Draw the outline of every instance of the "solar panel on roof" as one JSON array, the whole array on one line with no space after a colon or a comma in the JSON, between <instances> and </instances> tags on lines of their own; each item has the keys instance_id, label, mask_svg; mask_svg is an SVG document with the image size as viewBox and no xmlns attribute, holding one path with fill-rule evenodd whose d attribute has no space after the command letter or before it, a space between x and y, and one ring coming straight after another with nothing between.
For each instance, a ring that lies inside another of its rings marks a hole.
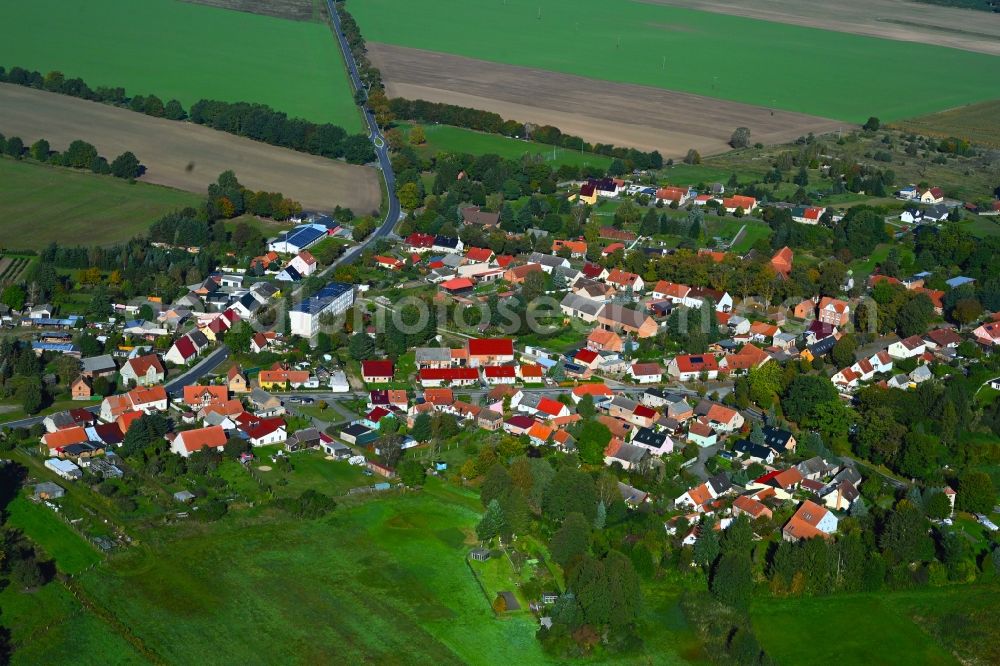
<instances>
[{"instance_id":1,"label":"solar panel on roof","mask_svg":"<svg viewBox=\"0 0 1000 666\"><path fill-rule=\"evenodd\" d=\"M695 356L697 357L691 357L690 360L691 363L702 363L704 359L700 356Z\"/></svg>"}]
</instances>

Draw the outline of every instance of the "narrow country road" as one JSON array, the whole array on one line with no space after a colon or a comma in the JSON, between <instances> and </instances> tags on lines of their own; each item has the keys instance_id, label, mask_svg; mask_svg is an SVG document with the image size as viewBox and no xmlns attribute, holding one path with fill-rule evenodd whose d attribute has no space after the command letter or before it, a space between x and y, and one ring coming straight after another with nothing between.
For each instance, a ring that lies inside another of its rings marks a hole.
<instances>
[{"instance_id":1,"label":"narrow country road","mask_svg":"<svg viewBox=\"0 0 1000 666\"><path fill-rule=\"evenodd\" d=\"M365 247L379 238L390 235L400 218L401 208L395 192L395 179L390 158L388 145L377 124L373 113L366 103L362 110L369 134L386 187L388 202L388 209L381 225L364 241L351 249L331 264L331 268L338 265L351 263L360 257ZM341 22L333 0L326 0L329 14L333 25L333 29L342 53L354 91L366 90L358 72L357 65L343 32Z\"/></svg>"}]
</instances>

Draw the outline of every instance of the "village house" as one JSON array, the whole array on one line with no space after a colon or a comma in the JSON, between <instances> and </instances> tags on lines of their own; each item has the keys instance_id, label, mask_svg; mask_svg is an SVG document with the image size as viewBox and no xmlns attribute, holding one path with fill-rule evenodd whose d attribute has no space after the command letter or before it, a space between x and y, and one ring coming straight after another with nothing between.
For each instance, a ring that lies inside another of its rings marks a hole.
<instances>
[{"instance_id":1,"label":"village house","mask_svg":"<svg viewBox=\"0 0 1000 666\"><path fill-rule=\"evenodd\" d=\"M895 359L907 359L922 355L926 350L926 342L918 335L914 335L907 338L891 343L887 350L889 355Z\"/></svg>"},{"instance_id":2,"label":"village house","mask_svg":"<svg viewBox=\"0 0 1000 666\"><path fill-rule=\"evenodd\" d=\"M371 384L382 384L389 383L393 380L394 372L393 362L389 360L366 360L362 362L362 378L364 382Z\"/></svg>"},{"instance_id":3,"label":"village house","mask_svg":"<svg viewBox=\"0 0 1000 666\"><path fill-rule=\"evenodd\" d=\"M423 368L418 371L418 377L423 388L436 388L449 384L455 386L464 386L478 383L480 378L478 369L469 367L458 367L456 368Z\"/></svg>"},{"instance_id":4,"label":"village house","mask_svg":"<svg viewBox=\"0 0 1000 666\"><path fill-rule=\"evenodd\" d=\"M770 264L777 274L782 277L788 278L792 269L793 259L793 252L789 247L785 246L776 252L771 259Z\"/></svg>"},{"instance_id":5,"label":"village house","mask_svg":"<svg viewBox=\"0 0 1000 666\"><path fill-rule=\"evenodd\" d=\"M204 448L214 449L222 452L228 438L224 429L219 426L209 426L203 428L184 431L177 434L173 439L170 446L171 451L185 458Z\"/></svg>"},{"instance_id":6,"label":"village house","mask_svg":"<svg viewBox=\"0 0 1000 666\"><path fill-rule=\"evenodd\" d=\"M740 495L734 501L732 507L732 514L735 518L741 515L745 515L752 521L762 517L769 519L773 517L771 509L761 502L754 498L748 495Z\"/></svg>"},{"instance_id":7,"label":"village house","mask_svg":"<svg viewBox=\"0 0 1000 666\"><path fill-rule=\"evenodd\" d=\"M158 356L153 353L132 358L125 362L120 370L120 374L123 386L127 386L131 383L140 386L147 386L164 382L165 370Z\"/></svg>"},{"instance_id":8,"label":"village house","mask_svg":"<svg viewBox=\"0 0 1000 666\"><path fill-rule=\"evenodd\" d=\"M91 380L88 378L83 376L79 376L71 383L71 395L73 400L89 400L93 395Z\"/></svg>"},{"instance_id":9,"label":"village house","mask_svg":"<svg viewBox=\"0 0 1000 666\"><path fill-rule=\"evenodd\" d=\"M503 274L503 279L507 282L513 285L518 285L523 284L528 275L535 272L544 272L542 266L537 263L528 263L523 265L508 268Z\"/></svg>"},{"instance_id":10,"label":"village house","mask_svg":"<svg viewBox=\"0 0 1000 666\"><path fill-rule=\"evenodd\" d=\"M819 302L817 319L822 322L839 327L845 326L850 320L850 305L846 302L842 300L829 297L823 297Z\"/></svg>"},{"instance_id":11,"label":"village house","mask_svg":"<svg viewBox=\"0 0 1000 666\"><path fill-rule=\"evenodd\" d=\"M490 365L499 365L513 363L514 355L513 340L508 338L472 338L467 341L468 363L471 368Z\"/></svg>"},{"instance_id":12,"label":"village house","mask_svg":"<svg viewBox=\"0 0 1000 666\"><path fill-rule=\"evenodd\" d=\"M652 318L636 310L613 303L609 303L604 306L597 316L597 323L606 329L617 332L621 331L635 336L642 339L654 336L658 331L658 326Z\"/></svg>"},{"instance_id":13,"label":"village house","mask_svg":"<svg viewBox=\"0 0 1000 666\"><path fill-rule=\"evenodd\" d=\"M805 500L784 527L782 531L782 536L785 541L795 542L804 539L819 537L828 538L837 532L838 518L831 511L809 500Z\"/></svg>"},{"instance_id":14,"label":"village house","mask_svg":"<svg viewBox=\"0 0 1000 666\"><path fill-rule=\"evenodd\" d=\"M260 388L267 391L274 390L284 390L301 388L309 381L310 373L305 370L292 370L288 368L280 363L277 363L269 369L261 370L258 374L257 379L257 383Z\"/></svg>"},{"instance_id":15,"label":"village house","mask_svg":"<svg viewBox=\"0 0 1000 666\"><path fill-rule=\"evenodd\" d=\"M624 348L624 342L620 336L613 331L601 328L596 328L588 335L587 342L587 347L595 351L621 352Z\"/></svg>"},{"instance_id":16,"label":"village house","mask_svg":"<svg viewBox=\"0 0 1000 666\"><path fill-rule=\"evenodd\" d=\"M656 383L660 381L662 377L663 371L662 367L657 363L637 363L632 364L629 368L629 376L639 384Z\"/></svg>"},{"instance_id":17,"label":"village house","mask_svg":"<svg viewBox=\"0 0 1000 666\"><path fill-rule=\"evenodd\" d=\"M236 394L240 394L249 393L250 389L249 383L245 375L238 365L234 365L227 371L227 386L230 392Z\"/></svg>"},{"instance_id":18,"label":"village house","mask_svg":"<svg viewBox=\"0 0 1000 666\"><path fill-rule=\"evenodd\" d=\"M616 268L613 268L605 279L605 282L615 287L619 292L634 293L638 293L643 291L645 287L644 281L639 275Z\"/></svg>"},{"instance_id":19,"label":"village house","mask_svg":"<svg viewBox=\"0 0 1000 666\"><path fill-rule=\"evenodd\" d=\"M698 380L703 375L708 379L717 379L719 371L719 365L717 360L712 354L703 354L701 355L679 355L670 361L667 368L667 374L674 379L682 382Z\"/></svg>"},{"instance_id":20,"label":"village house","mask_svg":"<svg viewBox=\"0 0 1000 666\"><path fill-rule=\"evenodd\" d=\"M731 214L735 213L740 208L744 213L749 213L756 209L757 205L757 200L753 197L737 195L723 199L722 205L725 209L727 213Z\"/></svg>"}]
</instances>

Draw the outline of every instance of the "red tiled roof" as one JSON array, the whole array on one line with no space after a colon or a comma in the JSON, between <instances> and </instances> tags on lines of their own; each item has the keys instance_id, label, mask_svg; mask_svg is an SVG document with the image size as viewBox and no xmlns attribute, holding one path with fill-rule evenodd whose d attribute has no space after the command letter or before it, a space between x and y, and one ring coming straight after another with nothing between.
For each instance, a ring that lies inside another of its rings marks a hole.
<instances>
[{"instance_id":1,"label":"red tiled roof","mask_svg":"<svg viewBox=\"0 0 1000 666\"><path fill-rule=\"evenodd\" d=\"M486 377L497 378L512 378L516 376L516 370L515 366L506 365L502 366L489 366L485 368L484 373Z\"/></svg>"},{"instance_id":2,"label":"red tiled roof","mask_svg":"<svg viewBox=\"0 0 1000 666\"><path fill-rule=\"evenodd\" d=\"M174 346L181 355L182 358L187 359L196 355L197 351L193 343L187 335L178 338L174 343Z\"/></svg>"},{"instance_id":3,"label":"red tiled roof","mask_svg":"<svg viewBox=\"0 0 1000 666\"><path fill-rule=\"evenodd\" d=\"M362 362L362 375L366 378L371 377L380 378L393 376L394 372L393 362L390 360L366 360Z\"/></svg>"},{"instance_id":4,"label":"red tiled roof","mask_svg":"<svg viewBox=\"0 0 1000 666\"><path fill-rule=\"evenodd\" d=\"M439 287L444 290L449 291L459 291L474 288L474 283L471 279L462 277L464 278L454 278L441 283Z\"/></svg>"},{"instance_id":5,"label":"red tiled roof","mask_svg":"<svg viewBox=\"0 0 1000 666\"><path fill-rule=\"evenodd\" d=\"M157 373L164 373L163 367L158 357L154 354L148 354L130 359L128 363L136 375L141 377L145 375L150 367L154 367Z\"/></svg>"},{"instance_id":6,"label":"red tiled roof","mask_svg":"<svg viewBox=\"0 0 1000 666\"><path fill-rule=\"evenodd\" d=\"M452 404L454 401L453 391L449 388L429 388L424 391L423 395L426 402L443 405Z\"/></svg>"},{"instance_id":7,"label":"red tiled roof","mask_svg":"<svg viewBox=\"0 0 1000 666\"><path fill-rule=\"evenodd\" d=\"M178 434L175 440L180 439L185 450L189 452L195 452L205 447L216 448L226 445L227 437L225 431L221 426L211 426L205 428L190 430Z\"/></svg>"},{"instance_id":8,"label":"red tiled roof","mask_svg":"<svg viewBox=\"0 0 1000 666\"><path fill-rule=\"evenodd\" d=\"M680 372L687 373L718 370L718 363L716 358L709 354L703 354L701 355L679 355L674 359Z\"/></svg>"},{"instance_id":9,"label":"red tiled roof","mask_svg":"<svg viewBox=\"0 0 1000 666\"><path fill-rule=\"evenodd\" d=\"M468 340L467 348L470 356L512 356L514 352L513 343L513 339L501 338L473 338Z\"/></svg>"},{"instance_id":10,"label":"red tiled roof","mask_svg":"<svg viewBox=\"0 0 1000 666\"><path fill-rule=\"evenodd\" d=\"M548 398L542 397L537 406L538 412L544 413L553 416L557 415L566 408L564 404L558 401Z\"/></svg>"},{"instance_id":11,"label":"red tiled roof","mask_svg":"<svg viewBox=\"0 0 1000 666\"><path fill-rule=\"evenodd\" d=\"M429 248L433 246L435 238L433 235L416 232L406 238L406 244L412 247L425 248Z\"/></svg>"},{"instance_id":12,"label":"red tiled roof","mask_svg":"<svg viewBox=\"0 0 1000 666\"><path fill-rule=\"evenodd\" d=\"M465 254L466 258L474 262L489 262L494 255L493 251L487 248L470 247Z\"/></svg>"},{"instance_id":13,"label":"red tiled roof","mask_svg":"<svg viewBox=\"0 0 1000 666\"><path fill-rule=\"evenodd\" d=\"M479 375L475 368L424 368L419 371L420 380L441 381L472 380L478 379Z\"/></svg>"}]
</instances>

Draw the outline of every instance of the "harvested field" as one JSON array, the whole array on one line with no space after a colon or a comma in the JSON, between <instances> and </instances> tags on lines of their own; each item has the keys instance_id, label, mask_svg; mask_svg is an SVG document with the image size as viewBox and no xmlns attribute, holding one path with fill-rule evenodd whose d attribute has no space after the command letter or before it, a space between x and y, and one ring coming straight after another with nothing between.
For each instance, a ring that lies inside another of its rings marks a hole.
<instances>
[{"instance_id":1,"label":"harvested field","mask_svg":"<svg viewBox=\"0 0 1000 666\"><path fill-rule=\"evenodd\" d=\"M26 268L30 265L32 258L27 256L12 256L8 255L0 258L0 285L6 285L17 281Z\"/></svg>"},{"instance_id":2,"label":"harvested field","mask_svg":"<svg viewBox=\"0 0 1000 666\"><path fill-rule=\"evenodd\" d=\"M818 134L849 127L847 123L796 113L776 110L644 86L591 80L583 77L488 62L441 53L370 43L369 55L385 76L388 95L456 104L495 112L508 119L557 126L564 132L580 136L589 141L660 151L666 157L681 157L692 147L707 155L729 150L727 142L737 125L751 128L751 140L769 144L790 141L811 131Z\"/></svg>"},{"instance_id":3,"label":"harvested field","mask_svg":"<svg viewBox=\"0 0 1000 666\"><path fill-rule=\"evenodd\" d=\"M231 10L299 21L321 21L326 19L326 6L324 0L181 0L194 4L206 5Z\"/></svg>"},{"instance_id":4,"label":"harvested field","mask_svg":"<svg viewBox=\"0 0 1000 666\"><path fill-rule=\"evenodd\" d=\"M200 193L224 170L234 170L241 183L252 189L282 192L308 209L331 210L337 205L349 207L361 214L377 210L382 200L376 170L272 146L189 123L165 120L97 103L8 84L0 84L0 132L7 136L19 136L28 145L40 138L48 139L54 150L63 151L74 139L83 139L95 145L100 153L111 159L125 151L132 151L148 169L142 181Z\"/></svg>"},{"instance_id":5,"label":"harvested field","mask_svg":"<svg viewBox=\"0 0 1000 666\"><path fill-rule=\"evenodd\" d=\"M927 136L942 138L956 137L965 139L973 143L1000 148L1000 100L970 105L920 117L896 122L890 125L894 128Z\"/></svg>"},{"instance_id":6,"label":"harvested field","mask_svg":"<svg viewBox=\"0 0 1000 666\"><path fill-rule=\"evenodd\" d=\"M1000 56L1000 14L897 0L768 0L639 0L652 4L658 4L822 29L901 41L908 41L960 49Z\"/></svg>"}]
</instances>

